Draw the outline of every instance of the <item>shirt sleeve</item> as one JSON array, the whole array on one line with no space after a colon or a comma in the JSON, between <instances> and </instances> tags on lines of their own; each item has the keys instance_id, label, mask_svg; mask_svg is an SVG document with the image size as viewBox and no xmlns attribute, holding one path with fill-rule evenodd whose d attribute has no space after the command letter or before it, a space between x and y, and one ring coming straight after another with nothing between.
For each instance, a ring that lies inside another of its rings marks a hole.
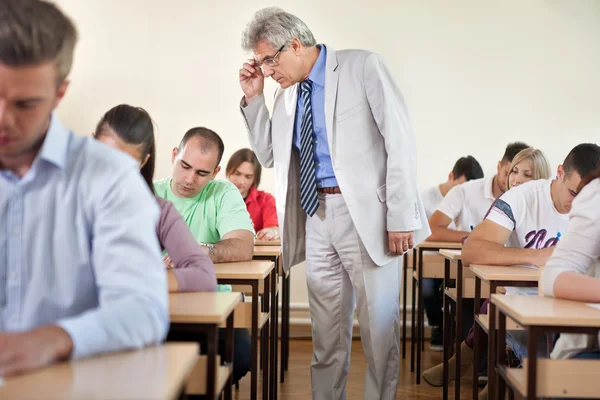
<instances>
[{"instance_id":1,"label":"shirt sleeve","mask_svg":"<svg viewBox=\"0 0 600 400\"><path fill-rule=\"evenodd\" d=\"M224 187L222 190L220 201L218 205L217 222L217 229L221 238L230 232L237 230L246 230L255 233L253 227L251 217L247 210L246 205L238 189L232 183L224 183Z\"/></svg>"},{"instance_id":2,"label":"shirt sleeve","mask_svg":"<svg viewBox=\"0 0 600 400\"><path fill-rule=\"evenodd\" d=\"M485 218L507 229L512 232L519 226L525 211L525 200L521 192L511 191L510 190L494 201Z\"/></svg>"},{"instance_id":3,"label":"shirt sleeve","mask_svg":"<svg viewBox=\"0 0 600 400\"><path fill-rule=\"evenodd\" d=\"M571 209L568 227L566 232L559 242L551 257L542 271L541 285L544 295L554 297L554 285L557 278L561 273L570 271L582 274L587 274L589 270L600 258L600 209L600 179L596 179L582 189L574 201Z\"/></svg>"},{"instance_id":4,"label":"shirt sleeve","mask_svg":"<svg viewBox=\"0 0 600 400\"><path fill-rule=\"evenodd\" d=\"M263 223L263 228L275 227L279 226L278 221L275 198L269 193L264 192L262 193L263 201L261 205L262 209Z\"/></svg>"},{"instance_id":5,"label":"shirt sleeve","mask_svg":"<svg viewBox=\"0 0 600 400\"><path fill-rule=\"evenodd\" d=\"M438 207L437 210L441 212L453 220L460 216L464 207L465 202L464 189L459 185L451 189L446 195L443 200Z\"/></svg>"},{"instance_id":6,"label":"shirt sleeve","mask_svg":"<svg viewBox=\"0 0 600 400\"><path fill-rule=\"evenodd\" d=\"M156 232L159 215L158 206L134 164L119 174L115 174L109 178L101 176L97 179L105 182L110 179L110 183L104 183L97 191L90 193L91 221L91 261L96 281L99 307L87 311L77 316L59 320L57 324L67 331L73 340L73 358L85 357L101 353L141 347L162 342L168 330L169 324L167 282Z\"/></svg>"},{"instance_id":7,"label":"shirt sleeve","mask_svg":"<svg viewBox=\"0 0 600 400\"><path fill-rule=\"evenodd\" d=\"M171 202L157 197L161 210L161 214L157 230L158 235L161 246L167 251L175 267L172 271L176 276L180 292L203 291L216 291L217 284L215 268L212 261L195 240L183 218L175 208Z\"/></svg>"}]
</instances>

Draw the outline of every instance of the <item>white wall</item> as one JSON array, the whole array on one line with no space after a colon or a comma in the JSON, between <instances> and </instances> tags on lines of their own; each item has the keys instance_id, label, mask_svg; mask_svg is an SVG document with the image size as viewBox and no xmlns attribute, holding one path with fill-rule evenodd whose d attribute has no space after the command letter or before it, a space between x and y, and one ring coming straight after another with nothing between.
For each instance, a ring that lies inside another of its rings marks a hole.
<instances>
[{"instance_id":1,"label":"white wall","mask_svg":"<svg viewBox=\"0 0 600 400\"><path fill-rule=\"evenodd\" d=\"M465 0L444 1L390 0L307 0L303 1L281 0L248 2L239 0L56 0L78 25L81 38L77 51L70 90L58 112L65 124L81 134L89 134L104 111L121 102L146 107L159 126L157 178L170 173L170 151L189 127L202 125L212 128L222 136L226 144L225 162L237 148L248 146L244 125L237 107L241 94L237 80L237 72L245 56L240 47L241 32L254 11L264 6L277 5L298 15L310 26L318 40L336 48L366 48L383 54L401 85L409 108L418 145L418 183L423 189L444 179L456 158L471 153L481 162L486 174L492 174L507 142L520 139L542 149L555 167L573 146L584 141L600 141L600 0L515 0L495 1ZM307 302L303 265L293 269L292 303ZM266 170L262 187L273 192L273 172ZM270 83L267 90L272 93L274 86Z\"/></svg>"}]
</instances>

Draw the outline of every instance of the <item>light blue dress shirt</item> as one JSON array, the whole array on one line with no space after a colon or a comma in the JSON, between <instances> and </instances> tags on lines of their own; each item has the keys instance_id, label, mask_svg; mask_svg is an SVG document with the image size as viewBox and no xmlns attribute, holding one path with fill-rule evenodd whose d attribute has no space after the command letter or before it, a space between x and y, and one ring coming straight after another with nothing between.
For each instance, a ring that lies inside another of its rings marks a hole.
<instances>
[{"instance_id":1,"label":"light blue dress shirt","mask_svg":"<svg viewBox=\"0 0 600 400\"><path fill-rule=\"evenodd\" d=\"M167 282L156 232L160 209L140 175L136 160L92 139L76 136L61 125L57 117L53 116L44 143L30 170L20 179L10 171L0 169L0 332L19 332L50 324L58 324L70 334L74 345L73 358L160 343L166 335L169 325Z\"/></svg>"},{"instance_id":2,"label":"light blue dress shirt","mask_svg":"<svg viewBox=\"0 0 600 400\"><path fill-rule=\"evenodd\" d=\"M313 141L313 147L316 175L317 188L334 187L338 186L333 169L327 138L325 111L325 79L327 51L325 45L321 44L319 56L308 77L312 82L312 89L311 98L314 136ZM294 145L300 151L300 133L303 113L304 111L304 103L299 90L298 95L295 124L294 137Z\"/></svg>"}]
</instances>

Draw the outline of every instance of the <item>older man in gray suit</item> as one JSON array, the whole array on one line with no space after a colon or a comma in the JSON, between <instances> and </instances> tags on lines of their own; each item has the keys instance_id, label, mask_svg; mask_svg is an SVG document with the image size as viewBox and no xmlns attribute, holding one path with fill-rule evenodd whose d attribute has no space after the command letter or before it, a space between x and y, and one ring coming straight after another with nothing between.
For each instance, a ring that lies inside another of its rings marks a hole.
<instances>
[{"instance_id":1,"label":"older man in gray suit","mask_svg":"<svg viewBox=\"0 0 600 400\"><path fill-rule=\"evenodd\" d=\"M313 341L313 354L311 369L313 399L344 399L350 356L353 313L356 305L363 347L368 363L364 399L395 399L399 368L399 328L400 256L427 237L430 233L416 183L415 141L401 93L390 72L377 54L361 50L336 51L325 44L318 44L305 23L295 16L277 8L267 8L257 12L243 34L243 48L255 54L239 71L240 84L244 94L240 107L248 128L250 142L262 164L267 167L276 166L276 195L283 246L284 269L306 260ZM265 77L271 77L280 84L275 97L272 117L267 109L263 93Z\"/></svg>"}]
</instances>

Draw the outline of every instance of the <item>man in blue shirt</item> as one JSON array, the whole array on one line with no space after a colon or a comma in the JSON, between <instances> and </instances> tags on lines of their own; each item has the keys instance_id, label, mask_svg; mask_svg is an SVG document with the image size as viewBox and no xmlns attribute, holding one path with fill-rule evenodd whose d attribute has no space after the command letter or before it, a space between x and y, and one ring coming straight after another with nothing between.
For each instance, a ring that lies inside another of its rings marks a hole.
<instances>
[{"instance_id":1,"label":"man in blue shirt","mask_svg":"<svg viewBox=\"0 0 600 400\"><path fill-rule=\"evenodd\" d=\"M52 112L64 95L68 85L66 78L70 70L77 36L74 26L54 5L38 0L3 0L0 5L0 376L31 370L57 361L138 347L163 341L168 328L167 283L155 230L159 214L158 206L141 178L135 161L89 138L78 137L64 128Z\"/></svg>"},{"instance_id":2,"label":"man in blue shirt","mask_svg":"<svg viewBox=\"0 0 600 400\"><path fill-rule=\"evenodd\" d=\"M402 94L389 69L379 55L365 50L340 50L318 43L307 25L296 16L272 7L257 11L242 35L242 48L254 55L239 69L239 82L244 95L239 105L246 123L250 143L262 165L275 168L277 205L281 233L284 271L305 260L313 344L311 379L313 400L346 398L345 387L349 368L354 314L356 309L363 348L368 366L364 389L364 399L395 400L399 369L399 328L400 256L429 236L430 232L416 182L416 145ZM265 104L264 80L270 77L279 84L271 111Z\"/></svg>"}]
</instances>

